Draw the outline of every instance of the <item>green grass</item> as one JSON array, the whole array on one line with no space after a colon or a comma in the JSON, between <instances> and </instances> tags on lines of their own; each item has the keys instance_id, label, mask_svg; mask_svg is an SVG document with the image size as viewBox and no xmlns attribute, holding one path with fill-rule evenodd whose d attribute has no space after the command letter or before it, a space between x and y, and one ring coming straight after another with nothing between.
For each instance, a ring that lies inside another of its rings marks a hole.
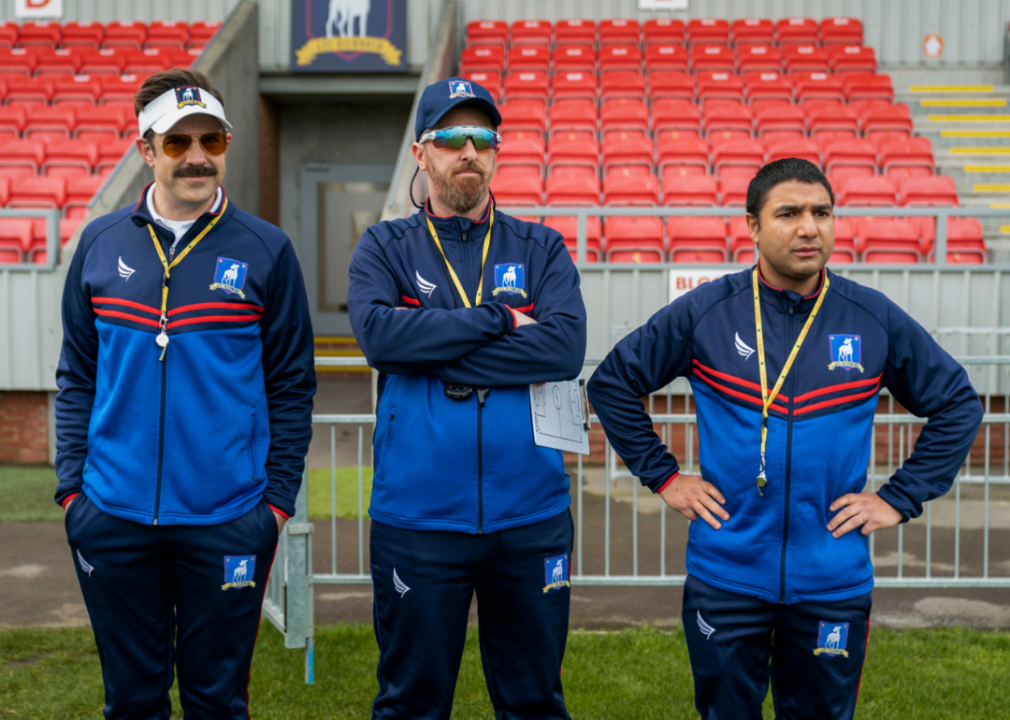
<instances>
[{"instance_id":1,"label":"green grass","mask_svg":"<svg viewBox=\"0 0 1010 720\"><path fill-rule=\"evenodd\" d=\"M327 519L331 517L332 478L330 467L308 470L308 507L310 519ZM336 468L336 501L337 517L344 519L358 519L358 477L357 466ZM363 466L362 471L362 506L366 516L369 505L372 483L372 466Z\"/></svg>"},{"instance_id":2,"label":"green grass","mask_svg":"<svg viewBox=\"0 0 1010 720\"><path fill-rule=\"evenodd\" d=\"M58 481L54 468L42 466L0 466L0 511L0 522L18 522L63 521L63 511L53 500Z\"/></svg>"},{"instance_id":3,"label":"green grass","mask_svg":"<svg viewBox=\"0 0 1010 720\"><path fill-rule=\"evenodd\" d=\"M1010 633L947 629L896 631L875 629L872 633L857 715L862 720L902 719L929 720L989 720L1005 717L1010 688ZM579 720L601 720L694 718L692 680L682 633L645 629L604 634L572 633L562 672L570 714ZM316 628L316 685L304 685L302 651L284 650L280 634L271 627L264 627L257 645L250 687L252 714L261 720L366 718L377 690L375 675L376 646L370 626L340 626ZM15 629L0 632L0 718L68 720L99 718L103 699L98 658L89 630ZM452 717L457 720L494 717L482 677L476 633L468 636ZM173 689L174 718L181 717L177 692ZM772 718L767 702L765 718Z\"/></svg>"}]
</instances>

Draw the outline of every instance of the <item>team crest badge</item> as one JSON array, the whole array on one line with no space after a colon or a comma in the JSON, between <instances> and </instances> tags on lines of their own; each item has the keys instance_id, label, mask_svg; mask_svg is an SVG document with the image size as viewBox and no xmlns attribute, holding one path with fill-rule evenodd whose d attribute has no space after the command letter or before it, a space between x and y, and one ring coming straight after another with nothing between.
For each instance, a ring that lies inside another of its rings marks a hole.
<instances>
[{"instance_id":1,"label":"team crest badge","mask_svg":"<svg viewBox=\"0 0 1010 720\"><path fill-rule=\"evenodd\" d=\"M495 279L495 288L492 295L496 296L500 293L519 294L524 298L528 297L525 289L525 280L524 265L516 263L507 263L494 265Z\"/></svg>"},{"instance_id":2,"label":"team crest badge","mask_svg":"<svg viewBox=\"0 0 1010 720\"><path fill-rule=\"evenodd\" d=\"M565 587L570 587L569 574L569 558L567 553L561 556L549 557L545 559L545 580L546 584L542 591L545 593Z\"/></svg>"},{"instance_id":3,"label":"team crest badge","mask_svg":"<svg viewBox=\"0 0 1010 720\"><path fill-rule=\"evenodd\" d=\"M217 259L214 278L214 283L210 285L210 290L223 290L229 294L236 294L244 300L245 296L243 289L247 278L248 264L243 262L219 256Z\"/></svg>"},{"instance_id":4,"label":"team crest badge","mask_svg":"<svg viewBox=\"0 0 1010 720\"><path fill-rule=\"evenodd\" d=\"M206 109L206 105L202 100L200 93L200 88L193 86L183 86L175 88L177 107L180 109L189 106L198 106Z\"/></svg>"},{"instance_id":5,"label":"team crest badge","mask_svg":"<svg viewBox=\"0 0 1010 720\"><path fill-rule=\"evenodd\" d=\"M471 97L475 97L470 82L461 80L450 81L450 98Z\"/></svg>"},{"instance_id":6,"label":"team crest badge","mask_svg":"<svg viewBox=\"0 0 1010 720\"><path fill-rule=\"evenodd\" d=\"M861 364L861 335L829 335L831 362L828 367L829 371L841 367L847 371L857 368L861 373L865 371Z\"/></svg>"},{"instance_id":7,"label":"team crest badge","mask_svg":"<svg viewBox=\"0 0 1010 720\"><path fill-rule=\"evenodd\" d=\"M834 622L820 621L819 626L817 648L813 651L815 655L843 656L847 658L849 654L846 649L849 630L849 622Z\"/></svg>"},{"instance_id":8,"label":"team crest badge","mask_svg":"<svg viewBox=\"0 0 1010 720\"><path fill-rule=\"evenodd\" d=\"M256 558L254 554L244 556L224 556L224 583L221 590L234 588L255 587L254 581Z\"/></svg>"}]
</instances>

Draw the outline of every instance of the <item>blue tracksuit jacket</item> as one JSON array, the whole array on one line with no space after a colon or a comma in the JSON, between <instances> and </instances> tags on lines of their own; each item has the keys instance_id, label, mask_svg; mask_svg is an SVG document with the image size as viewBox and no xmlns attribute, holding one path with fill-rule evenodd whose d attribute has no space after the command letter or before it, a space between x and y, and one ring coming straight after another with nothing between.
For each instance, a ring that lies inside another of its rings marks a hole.
<instances>
[{"instance_id":1,"label":"blue tracksuit jacket","mask_svg":"<svg viewBox=\"0 0 1010 720\"><path fill-rule=\"evenodd\" d=\"M449 260L473 305L481 272L481 257L491 212L491 202L479 223L460 217L437 217L425 211L408 218L374 225L362 236L351 259L348 304L353 331L370 365L380 372L374 445L374 476L370 514L375 520L406 529L485 533L534 523L562 513L570 503L569 484L559 451L534 445L528 384L576 378L583 365L586 341L585 314L577 271L558 232L495 211L489 254L485 264L482 303L467 309L459 296L424 220L430 217ZM446 382L489 388L461 401L447 397L444 391ZM516 328L511 308L531 315L539 324Z\"/></svg>"},{"instance_id":2,"label":"blue tracksuit jacket","mask_svg":"<svg viewBox=\"0 0 1010 720\"><path fill-rule=\"evenodd\" d=\"M639 399L683 375L691 382L698 416L701 474L724 494L731 519L717 531L701 520L690 524L687 571L713 587L774 602L836 601L867 593L873 585L867 537L854 530L835 540L827 530L830 504L843 494L861 492L866 484L874 412L882 385L913 414L929 418L910 457L878 493L908 519L921 515L924 502L948 492L979 428L984 409L963 368L939 346L923 328L883 295L831 273L828 293L778 397L768 413L767 485L760 497L755 484L760 454L761 396L751 275L749 269L701 286L661 310L613 349L589 382L590 397L610 441L632 472L655 491L679 469L676 460L659 441ZM769 390L773 386L816 300L762 284L760 289Z\"/></svg>"},{"instance_id":3,"label":"blue tracksuit jacket","mask_svg":"<svg viewBox=\"0 0 1010 720\"><path fill-rule=\"evenodd\" d=\"M68 272L63 299L64 340L57 375L56 405L58 503L82 489L93 503L110 515L146 524L212 525L242 516L262 499L291 517L311 434L312 399L315 391L312 331L301 272L292 245L279 229L227 203L215 227L171 271L168 299L168 348L163 362L155 338L159 331L163 268L148 229L153 227L168 257L174 235L153 223L146 209L146 190L138 204L92 221L84 231ZM175 246L179 253L215 218L207 212Z\"/></svg>"}]
</instances>

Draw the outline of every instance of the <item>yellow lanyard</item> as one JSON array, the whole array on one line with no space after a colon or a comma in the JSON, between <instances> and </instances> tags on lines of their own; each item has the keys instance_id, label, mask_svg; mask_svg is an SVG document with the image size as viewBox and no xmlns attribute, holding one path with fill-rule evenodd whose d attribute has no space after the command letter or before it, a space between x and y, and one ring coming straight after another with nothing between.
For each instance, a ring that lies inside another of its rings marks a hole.
<instances>
[{"instance_id":1,"label":"yellow lanyard","mask_svg":"<svg viewBox=\"0 0 1010 720\"><path fill-rule=\"evenodd\" d=\"M466 308L470 308L471 304L458 277L446 256L431 220L426 215L426 219L428 227L434 241L444 260L456 288ZM488 254L494 217L494 207L490 208L490 216L489 227L484 241L482 259L480 278L476 296L475 306L479 306L482 298L483 280L484 268Z\"/></svg>"},{"instance_id":2,"label":"yellow lanyard","mask_svg":"<svg viewBox=\"0 0 1010 720\"><path fill-rule=\"evenodd\" d=\"M759 496L767 483L765 472L765 456L767 437L767 425L768 411L778 394L817 315L830 286L830 280L825 270L823 287L811 313L804 325L771 392L768 391L761 310L760 304L758 269L756 266L752 273L754 303L757 337L757 347L762 397L761 454L757 484Z\"/></svg>"},{"instance_id":3,"label":"yellow lanyard","mask_svg":"<svg viewBox=\"0 0 1010 720\"><path fill-rule=\"evenodd\" d=\"M167 305L170 270L180 263L183 259L213 228L225 212L228 200L224 198L220 213L186 246L184 250L169 263L164 253L162 246L152 225L148 225L149 231L160 260L164 268L164 275L162 285L161 310L160 324L161 332L156 339L157 345L163 349L159 361L164 360L169 340L167 333Z\"/></svg>"}]
</instances>

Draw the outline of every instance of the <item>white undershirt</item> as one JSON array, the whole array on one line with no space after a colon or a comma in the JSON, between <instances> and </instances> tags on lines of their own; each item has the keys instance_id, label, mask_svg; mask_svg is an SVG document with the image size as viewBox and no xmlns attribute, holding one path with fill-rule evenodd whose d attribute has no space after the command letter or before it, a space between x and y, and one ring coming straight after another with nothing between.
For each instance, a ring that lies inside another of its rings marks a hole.
<instances>
[{"instance_id":1,"label":"white undershirt","mask_svg":"<svg viewBox=\"0 0 1010 720\"><path fill-rule=\"evenodd\" d=\"M196 219L191 220L179 221L166 219L157 212L154 203L154 194L157 184L151 188L147 198L147 207L148 211L155 223L169 230L174 233L175 239L170 248L175 248L179 241L188 231L196 221ZM212 213L217 212L222 202L223 192L221 187L218 187L215 201L210 211Z\"/></svg>"}]
</instances>

